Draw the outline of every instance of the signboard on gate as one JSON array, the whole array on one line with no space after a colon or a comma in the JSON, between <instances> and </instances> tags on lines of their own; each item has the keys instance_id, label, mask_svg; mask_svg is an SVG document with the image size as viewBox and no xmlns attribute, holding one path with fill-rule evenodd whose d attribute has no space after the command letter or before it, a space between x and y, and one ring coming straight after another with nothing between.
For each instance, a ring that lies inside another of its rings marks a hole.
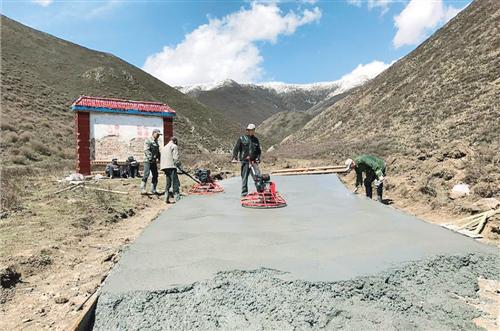
<instances>
[{"instance_id":1,"label":"signboard on gate","mask_svg":"<svg viewBox=\"0 0 500 331\"><path fill-rule=\"evenodd\" d=\"M159 117L145 116L134 116L122 114L98 113L90 113L90 154L91 160L107 161L115 157L120 160L124 160L129 156L133 156L138 160L143 160L144 154L143 148L145 140L150 137L154 129L158 129L163 133L163 119Z\"/></svg>"}]
</instances>

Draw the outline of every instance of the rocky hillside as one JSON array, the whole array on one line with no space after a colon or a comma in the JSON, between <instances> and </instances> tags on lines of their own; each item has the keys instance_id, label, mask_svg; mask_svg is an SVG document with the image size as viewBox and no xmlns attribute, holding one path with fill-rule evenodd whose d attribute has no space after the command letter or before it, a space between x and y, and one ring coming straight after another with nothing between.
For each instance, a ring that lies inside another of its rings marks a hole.
<instances>
[{"instance_id":1,"label":"rocky hillside","mask_svg":"<svg viewBox=\"0 0 500 331\"><path fill-rule=\"evenodd\" d=\"M70 106L79 95L88 95L165 102L178 111L175 126L176 134L181 138L181 146L185 152L205 152L229 149L235 138L240 132L237 124L227 119L220 113L209 108L139 69L112 55L91 50L35 30L2 16L1 21L1 35L2 113L1 124L2 134L0 148L3 164L36 164L40 166L57 165L64 161L69 164L74 158L74 140L73 125L74 121Z\"/></svg>"},{"instance_id":2,"label":"rocky hillside","mask_svg":"<svg viewBox=\"0 0 500 331\"><path fill-rule=\"evenodd\" d=\"M294 112L284 111L275 114L265 120L258 127L258 133L267 137L272 144L278 144L284 140L288 136L303 128L314 116L305 112Z\"/></svg>"},{"instance_id":3,"label":"rocky hillside","mask_svg":"<svg viewBox=\"0 0 500 331\"><path fill-rule=\"evenodd\" d=\"M416 49L378 76L311 120L306 126L291 137L280 149L281 154L302 151L302 157L329 157L340 163L345 157L363 153L372 153L384 157L389 163L389 192L407 198L409 204L417 200L427 202L424 207L433 209L445 205L450 205L456 210L466 208L467 201L483 197L498 196L500 185L500 122L499 118L500 82L500 48L498 28L500 24L500 2L491 0L476 0ZM468 199L451 201L448 195L451 188L462 181L471 187L472 194ZM308 148L300 148L304 143Z\"/></svg>"}]
</instances>

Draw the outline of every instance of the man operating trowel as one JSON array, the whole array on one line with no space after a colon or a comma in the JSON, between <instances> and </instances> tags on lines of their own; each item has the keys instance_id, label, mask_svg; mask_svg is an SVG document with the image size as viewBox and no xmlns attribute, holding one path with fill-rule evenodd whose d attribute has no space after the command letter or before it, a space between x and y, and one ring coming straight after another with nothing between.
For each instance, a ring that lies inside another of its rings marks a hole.
<instances>
[{"instance_id":1,"label":"man operating trowel","mask_svg":"<svg viewBox=\"0 0 500 331\"><path fill-rule=\"evenodd\" d=\"M361 155L353 159L347 159L345 162L345 166L349 171L354 169L356 173L356 187L353 193L357 193L360 187L363 183L363 171L365 174L364 184L367 197L372 198L372 184L375 184L377 195L377 200L382 203L383 185L386 174L386 165L385 161L377 157L369 155Z\"/></svg>"},{"instance_id":2,"label":"man operating trowel","mask_svg":"<svg viewBox=\"0 0 500 331\"><path fill-rule=\"evenodd\" d=\"M246 134L241 136L237 141L233 151L233 163L241 162L241 166L242 188L241 195L245 197L248 193L248 178L250 174L250 167L252 164L256 164L260 162L261 152L260 144L258 138L254 136L256 126L253 124L249 124L246 130Z\"/></svg>"}]
</instances>

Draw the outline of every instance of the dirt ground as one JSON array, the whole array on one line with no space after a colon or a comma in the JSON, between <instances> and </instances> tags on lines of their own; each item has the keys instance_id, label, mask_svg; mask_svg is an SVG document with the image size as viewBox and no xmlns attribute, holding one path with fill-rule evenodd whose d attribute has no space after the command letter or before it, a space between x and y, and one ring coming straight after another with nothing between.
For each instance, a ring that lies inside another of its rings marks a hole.
<instances>
[{"instance_id":1,"label":"dirt ground","mask_svg":"<svg viewBox=\"0 0 500 331\"><path fill-rule=\"evenodd\" d=\"M0 330L24 329L28 330L51 329L57 330L66 329L73 324L80 314L82 305L97 289L119 258L122 250L133 242L153 219L168 207L158 196L141 196L138 191L139 179L123 179L91 181L87 186L128 192L128 195L110 193L81 188L56 194L52 194L68 185L56 182L61 176L33 177L24 187L22 208L2 214L0 221L0 266L3 271L8 266L20 274L20 282L9 288L0 287ZM434 223L443 223L466 216L445 208L437 210L429 207L424 201L403 196L393 189L403 178L389 177L385 197L394 207ZM485 317L476 320L476 324L492 330L499 326L491 313L499 308L498 295L500 288L498 282L480 281L480 299L470 303L485 311ZM207 167L214 173L221 173L225 176L238 175L239 166L229 164L227 155L209 157L210 161L201 161L196 157L185 156L190 168ZM261 167L264 172L275 169L330 164L325 160L286 160L269 157ZM498 236L491 229L499 224L497 219L488 224L483 241L498 246ZM185 176L180 176L184 193L193 182ZM340 176L348 187L352 187L355 175ZM160 176L159 189L164 188L164 177Z\"/></svg>"},{"instance_id":2,"label":"dirt ground","mask_svg":"<svg viewBox=\"0 0 500 331\"><path fill-rule=\"evenodd\" d=\"M140 179L105 179L98 182L90 181L85 186L107 189L129 193L126 195L79 188L55 194L53 194L69 185L57 182L58 177L46 178L34 178L30 180L31 187L26 192L23 207L19 210L10 212L0 220L0 266L2 271L9 267L21 276L18 283L8 288L0 287L0 330L38 330L42 329L63 330L72 325L81 312L82 305L95 292L119 258L121 251L138 237L144 228L162 211L171 206L164 203L161 196L140 196L139 191ZM181 176L183 191L193 182ZM163 191L165 183L164 176L160 176L159 188Z\"/></svg>"}]
</instances>

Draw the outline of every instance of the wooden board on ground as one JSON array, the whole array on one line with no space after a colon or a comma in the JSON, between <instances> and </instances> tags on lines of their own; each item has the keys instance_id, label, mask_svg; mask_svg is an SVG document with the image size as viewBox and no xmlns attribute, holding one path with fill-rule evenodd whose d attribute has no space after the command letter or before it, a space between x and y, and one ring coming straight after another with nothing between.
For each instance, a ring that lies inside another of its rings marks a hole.
<instances>
[{"instance_id":1,"label":"wooden board on ground","mask_svg":"<svg viewBox=\"0 0 500 331\"><path fill-rule=\"evenodd\" d=\"M305 172L318 171L340 170L345 171L346 167L342 165L338 165L340 166L326 166L318 167L298 168L293 168L277 170L274 170L271 172L272 174L285 173Z\"/></svg>"},{"instance_id":2,"label":"wooden board on ground","mask_svg":"<svg viewBox=\"0 0 500 331\"><path fill-rule=\"evenodd\" d=\"M345 167L341 168L334 168L330 167L330 169L319 169L311 168L308 170L301 170L297 171L293 169L291 169L287 171L279 171L275 172L275 171L271 172L272 175L277 176L281 176L302 175L312 175L327 174L342 173L346 172L346 171Z\"/></svg>"}]
</instances>

